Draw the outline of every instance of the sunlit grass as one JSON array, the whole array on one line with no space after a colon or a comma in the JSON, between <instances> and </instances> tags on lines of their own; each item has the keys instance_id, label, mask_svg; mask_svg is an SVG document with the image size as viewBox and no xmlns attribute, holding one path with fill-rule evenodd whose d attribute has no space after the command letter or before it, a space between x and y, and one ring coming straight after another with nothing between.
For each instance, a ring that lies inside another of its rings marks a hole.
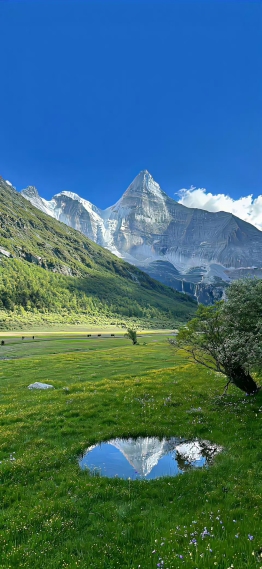
<instances>
[{"instance_id":1,"label":"sunlit grass","mask_svg":"<svg viewBox=\"0 0 262 569\"><path fill-rule=\"evenodd\" d=\"M232 387L228 397L219 399L225 380L207 370L195 367L179 355L175 355L165 338L157 336L140 339L140 346L133 346L127 339L91 339L87 352L83 339L59 339L31 342L21 347L17 340L10 346L4 346L1 354L10 357L11 346L17 358L1 362L0 376L1 396L0 422L1 428L0 446L2 551L0 565L3 569L19 567L57 569L64 567L150 569L159 566L165 569L178 568L206 569L210 567L225 569L233 565L235 569L262 567L261 514L261 428L262 396L247 397ZM167 478L146 482L92 477L79 469L77 458L91 444L112 438L138 435L197 437L222 445L224 449L211 468L188 472L175 478ZM27 386L35 381L52 383L55 389L41 392L28 390Z\"/></svg>"}]
</instances>

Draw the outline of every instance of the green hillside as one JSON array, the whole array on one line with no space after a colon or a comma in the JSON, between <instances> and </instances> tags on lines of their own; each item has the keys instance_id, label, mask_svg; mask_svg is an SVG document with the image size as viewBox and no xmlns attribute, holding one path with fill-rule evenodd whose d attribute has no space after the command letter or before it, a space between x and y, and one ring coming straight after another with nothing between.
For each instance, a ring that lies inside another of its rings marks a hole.
<instances>
[{"instance_id":1,"label":"green hillside","mask_svg":"<svg viewBox=\"0 0 262 569\"><path fill-rule=\"evenodd\" d=\"M134 323L148 327L173 326L192 317L196 308L195 302L187 296L178 293L172 289L160 284L138 269L116 257L108 251L98 246L79 232L51 218L34 207L4 181L0 178L0 328L8 328L39 323L70 323L127 324Z\"/></svg>"}]
</instances>

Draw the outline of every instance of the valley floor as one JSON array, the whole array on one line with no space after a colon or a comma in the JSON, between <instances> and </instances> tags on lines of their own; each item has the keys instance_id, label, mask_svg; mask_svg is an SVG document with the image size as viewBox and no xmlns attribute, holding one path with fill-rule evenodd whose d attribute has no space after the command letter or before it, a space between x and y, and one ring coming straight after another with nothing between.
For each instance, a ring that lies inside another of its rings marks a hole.
<instances>
[{"instance_id":1,"label":"valley floor","mask_svg":"<svg viewBox=\"0 0 262 569\"><path fill-rule=\"evenodd\" d=\"M203 368L198 368L173 350L167 342L168 332L141 334L138 346L133 346L120 329L115 337L109 337L111 330L94 331L108 336L86 338L87 331L38 332L34 341L30 330L21 340L21 333L0 333L6 345L0 346L1 435L0 440L1 504L1 569L19 568L42 569L80 568L85 569L157 569L206 569L212 567L219 569L258 569L262 567L262 529L261 434L262 392L255 397L247 397L232 386L227 397L220 398L225 382L224 378ZM97 477L79 469L78 458L88 446L113 437L176 436L205 439L223 446L223 451L209 468L188 471L174 478L169 477L147 482ZM32 391L26 387L36 381L52 383L54 390Z\"/></svg>"}]
</instances>

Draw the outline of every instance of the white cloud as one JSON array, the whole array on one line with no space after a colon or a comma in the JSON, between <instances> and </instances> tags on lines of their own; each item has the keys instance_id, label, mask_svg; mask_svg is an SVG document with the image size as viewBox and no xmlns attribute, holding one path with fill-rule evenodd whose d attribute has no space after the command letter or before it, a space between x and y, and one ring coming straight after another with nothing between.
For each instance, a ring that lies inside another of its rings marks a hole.
<instances>
[{"instance_id":1,"label":"white cloud","mask_svg":"<svg viewBox=\"0 0 262 569\"><path fill-rule=\"evenodd\" d=\"M190 189L181 189L177 194L179 197L178 202L188 207L192 207L206 210L211 212L224 211L229 212L257 227L258 229L262 230L262 194L255 198L254 199L252 194L235 200L229 196L224 194L213 194L209 192L204 188L196 188L192 186Z\"/></svg>"}]
</instances>

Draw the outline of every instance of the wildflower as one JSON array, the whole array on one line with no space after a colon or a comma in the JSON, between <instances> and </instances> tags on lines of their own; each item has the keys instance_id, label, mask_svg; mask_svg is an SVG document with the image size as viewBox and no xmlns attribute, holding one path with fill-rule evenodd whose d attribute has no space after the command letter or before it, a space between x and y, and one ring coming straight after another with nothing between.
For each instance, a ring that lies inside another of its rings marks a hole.
<instances>
[{"instance_id":1,"label":"wildflower","mask_svg":"<svg viewBox=\"0 0 262 569\"><path fill-rule=\"evenodd\" d=\"M252 535L248 534L248 538L251 542L254 538Z\"/></svg>"}]
</instances>

